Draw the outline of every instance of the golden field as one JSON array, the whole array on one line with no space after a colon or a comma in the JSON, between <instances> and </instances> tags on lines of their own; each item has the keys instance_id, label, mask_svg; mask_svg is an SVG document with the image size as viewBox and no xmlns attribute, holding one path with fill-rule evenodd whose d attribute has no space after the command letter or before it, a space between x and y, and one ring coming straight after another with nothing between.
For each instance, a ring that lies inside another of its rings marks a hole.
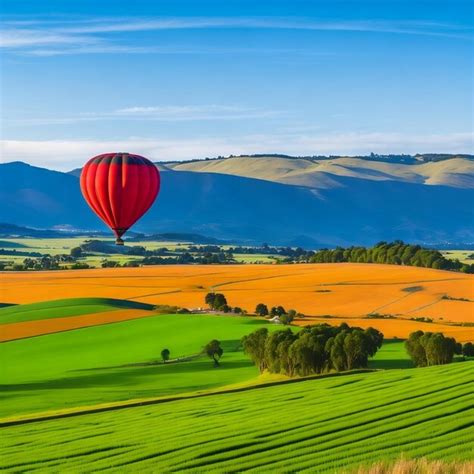
<instances>
[{"instance_id":1,"label":"golden field","mask_svg":"<svg viewBox=\"0 0 474 474\"><path fill-rule=\"evenodd\" d=\"M75 316L28 321L0 325L0 342L3 342L59 332L106 324L108 324L157 315L149 311L137 310L117 310L115 311L104 312Z\"/></svg>"},{"instance_id":2,"label":"golden field","mask_svg":"<svg viewBox=\"0 0 474 474\"><path fill-rule=\"evenodd\" d=\"M426 317L433 318L438 324L436 330L461 331L465 340L474 338L474 328L444 325L448 322L474 322L474 275L413 267L367 264L333 264L263 265L209 265L155 266L136 268L115 268L68 271L3 273L0 295L0 303L28 303L56 299L79 297L101 297L122 298L154 304L167 304L195 308L204 307L204 295L210 291L224 292L230 305L253 311L257 303L263 302L269 306L282 305L287 309L292 308L311 317L329 315L344 318L361 318L370 313L389 314L403 318ZM405 337L415 324L410 321L372 319L364 321L375 327L391 327L388 336ZM434 328L432 324L423 324L423 329Z\"/></svg>"}]
</instances>

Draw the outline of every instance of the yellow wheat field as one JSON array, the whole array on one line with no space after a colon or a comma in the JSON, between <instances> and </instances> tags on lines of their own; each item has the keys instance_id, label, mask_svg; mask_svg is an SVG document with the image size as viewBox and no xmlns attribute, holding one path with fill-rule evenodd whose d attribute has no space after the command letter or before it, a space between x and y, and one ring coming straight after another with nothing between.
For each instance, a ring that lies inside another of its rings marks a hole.
<instances>
[{"instance_id":1,"label":"yellow wheat field","mask_svg":"<svg viewBox=\"0 0 474 474\"><path fill-rule=\"evenodd\" d=\"M101 297L122 298L155 304L167 304L196 308L204 306L204 295L210 291L224 292L230 305L253 311L256 305L261 302L269 306L282 305L287 309L291 308L313 317L329 315L347 318L360 318L372 313L389 314L405 318L426 317L432 318L438 323L436 331L449 322L474 322L474 275L421 268L402 266L348 263L344 264L246 265L207 265L155 266L136 268L120 268L43 272L5 272L1 274L0 303L27 303L54 299L78 297ZM414 324L397 320L388 321L370 320L371 326L388 325L395 330L390 334L404 337ZM451 326L452 331L464 333L463 339L473 339L474 328ZM396 335L397 324L401 329Z\"/></svg>"}]
</instances>

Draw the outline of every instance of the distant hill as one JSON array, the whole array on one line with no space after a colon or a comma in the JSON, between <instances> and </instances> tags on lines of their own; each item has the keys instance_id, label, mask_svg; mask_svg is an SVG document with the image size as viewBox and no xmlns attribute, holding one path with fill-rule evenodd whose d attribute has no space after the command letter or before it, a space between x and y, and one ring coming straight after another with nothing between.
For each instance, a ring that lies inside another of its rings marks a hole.
<instances>
[{"instance_id":1,"label":"distant hill","mask_svg":"<svg viewBox=\"0 0 474 474\"><path fill-rule=\"evenodd\" d=\"M382 240L402 239L411 242L474 242L474 187L469 187L474 175L469 158L454 158L418 164L394 164L357 158L328 159L320 162L299 158L239 157L186 163L168 163L162 169L162 192L153 207L135 227L133 231L154 234L198 234L221 240L303 246L369 244ZM83 200L76 174L58 172L15 162L0 165L0 222L41 229L57 226L94 231L108 231Z\"/></svg>"},{"instance_id":2,"label":"distant hill","mask_svg":"<svg viewBox=\"0 0 474 474\"><path fill-rule=\"evenodd\" d=\"M459 156L453 155L430 155L429 159L422 155L418 155L414 157L399 158L391 160L379 157L371 158L349 157L327 158L304 158L261 156L256 157L242 156L209 160L169 163L168 167L178 171L209 172L256 178L276 182L320 189L341 186L338 177L349 177L367 180L382 181L400 181L406 183L411 183L431 185L441 185L459 188L474 188L474 160L468 155Z\"/></svg>"}]
</instances>

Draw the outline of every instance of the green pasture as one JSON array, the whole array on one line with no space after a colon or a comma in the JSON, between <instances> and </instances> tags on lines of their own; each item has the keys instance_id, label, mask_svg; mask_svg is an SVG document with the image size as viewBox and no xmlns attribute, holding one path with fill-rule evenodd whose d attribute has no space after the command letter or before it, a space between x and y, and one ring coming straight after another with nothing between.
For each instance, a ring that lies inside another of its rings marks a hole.
<instances>
[{"instance_id":1,"label":"green pasture","mask_svg":"<svg viewBox=\"0 0 474 474\"><path fill-rule=\"evenodd\" d=\"M91 239L91 237L84 236L69 238L32 238L0 239L0 249L4 249L28 252L38 252L44 254L56 255L61 254L69 254L72 248L80 246L86 240ZM120 253L114 254L105 254L98 252L93 252L95 254L77 259L81 263L86 263L92 267L100 267L104 259L117 261L121 264L142 258L138 256L124 255ZM186 242L150 241L138 241L136 242L125 242L125 246L142 246L150 250L155 250L161 248L166 248L172 252L175 252L181 248L186 248L189 244L199 248L203 245ZM274 257L264 254L235 254L234 257L238 263L272 263L275 261ZM0 261L5 262L8 266L12 266L16 264L22 264L26 256L18 255L0 255ZM112 244L116 241L112 238L108 238L98 237L98 239ZM70 266L71 262L65 262L60 266ZM225 250L232 246L221 246Z\"/></svg>"},{"instance_id":2,"label":"green pasture","mask_svg":"<svg viewBox=\"0 0 474 474\"><path fill-rule=\"evenodd\" d=\"M257 371L248 358L240 351L239 342L241 337L264 325L277 328L265 321L254 318L194 315L160 315L141 319L81 329L4 343L0 345L0 401L0 416L101 403L143 397L158 396L190 391L202 390L256 378ZM220 368L215 369L207 357L197 357L188 362L146 365L160 360L161 349L168 348L173 358L198 354L206 343L215 338L220 340L225 351Z\"/></svg>"},{"instance_id":3,"label":"green pasture","mask_svg":"<svg viewBox=\"0 0 474 474\"><path fill-rule=\"evenodd\" d=\"M72 299L66 299L19 305L14 305L2 308L0 308L0 325L3 324L29 321L56 318L75 316L111 311L119 309L131 309L152 310L153 306L147 304L125 300L106 298L74 298Z\"/></svg>"},{"instance_id":4,"label":"green pasture","mask_svg":"<svg viewBox=\"0 0 474 474\"><path fill-rule=\"evenodd\" d=\"M271 330L282 329L263 320L250 317L206 315L158 315L139 319L75 330L4 343L0 345L0 417L147 397L165 396L178 393L199 391L257 379L258 372L246 355L241 350L239 342L242 336L266 325ZM406 367L408 362L401 342L385 344L371 363L376 368ZM220 339L224 350L221 366L217 370L206 356L196 356L210 339ZM171 358L193 357L185 362L161 364L160 353L163 348L171 350ZM0 309L4 312L15 307Z\"/></svg>"},{"instance_id":5,"label":"green pasture","mask_svg":"<svg viewBox=\"0 0 474 474\"><path fill-rule=\"evenodd\" d=\"M30 252L39 252L45 254L55 255L60 254L69 254L71 249L78 246L84 242L88 237L82 237L64 238L26 238L6 239L2 239L3 242L9 242L9 243L21 245L22 248L17 249ZM10 256L0 256L4 259L10 258ZM0 244L0 248L7 248L1 246Z\"/></svg>"},{"instance_id":6,"label":"green pasture","mask_svg":"<svg viewBox=\"0 0 474 474\"><path fill-rule=\"evenodd\" d=\"M474 411L472 402L474 363L466 362L449 365L407 370L393 370L359 374L351 374L250 389L236 393L226 393L153 405L2 428L2 453L0 469L5 472L26 472L34 470L46 472L98 472L106 469L112 472L190 472L194 473L263 472L283 472L334 473L383 460L389 461L401 458L424 457L449 461L471 459L474 446Z\"/></svg>"},{"instance_id":7,"label":"green pasture","mask_svg":"<svg viewBox=\"0 0 474 474\"><path fill-rule=\"evenodd\" d=\"M468 256L474 254L474 250L448 250L446 251L441 251L442 255L446 258L453 260L457 259L463 263L468 263L466 264L474 263L474 259L469 259Z\"/></svg>"},{"instance_id":8,"label":"green pasture","mask_svg":"<svg viewBox=\"0 0 474 474\"><path fill-rule=\"evenodd\" d=\"M264 254L239 254L234 254L234 258L237 262L242 263L250 264L255 263L275 263L275 257L270 255Z\"/></svg>"}]
</instances>

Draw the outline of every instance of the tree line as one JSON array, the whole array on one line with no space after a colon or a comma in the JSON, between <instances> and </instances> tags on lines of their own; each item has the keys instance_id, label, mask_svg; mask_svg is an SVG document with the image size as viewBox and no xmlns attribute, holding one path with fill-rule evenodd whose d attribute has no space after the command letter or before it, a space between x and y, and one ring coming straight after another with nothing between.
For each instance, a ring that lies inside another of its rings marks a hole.
<instances>
[{"instance_id":1,"label":"tree line","mask_svg":"<svg viewBox=\"0 0 474 474\"><path fill-rule=\"evenodd\" d=\"M289 325L297 317L301 318L305 316L293 309L286 310L282 305L274 306L269 310L267 305L260 303L255 307L255 315L263 317L273 317L277 316L282 324ZM205 296L205 304L212 310L227 313L232 312L236 314L247 314L247 311L238 306L232 307L228 304L227 300L224 294L211 292Z\"/></svg>"},{"instance_id":2,"label":"tree line","mask_svg":"<svg viewBox=\"0 0 474 474\"><path fill-rule=\"evenodd\" d=\"M336 263L343 262L388 264L413 266L455 271L460 271L466 273L474 273L474 264L467 264L463 263L458 260L451 260L444 257L439 251L431 249L424 248L418 245L405 244L403 241L398 240L391 243L381 242L370 248L353 246L348 248L324 249L317 252L308 260L312 263Z\"/></svg>"},{"instance_id":3,"label":"tree line","mask_svg":"<svg viewBox=\"0 0 474 474\"><path fill-rule=\"evenodd\" d=\"M267 370L272 373L280 373L290 376L304 376L334 371L343 371L368 367L368 358L373 357L382 344L383 340L383 334L374 328L363 329L342 323L339 327L322 324L306 328L295 334L289 329L276 331L269 334L268 328L262 328L242 338L241 342L244 350L249 356L261 372Z\"/></svg>"}]
</instances>

